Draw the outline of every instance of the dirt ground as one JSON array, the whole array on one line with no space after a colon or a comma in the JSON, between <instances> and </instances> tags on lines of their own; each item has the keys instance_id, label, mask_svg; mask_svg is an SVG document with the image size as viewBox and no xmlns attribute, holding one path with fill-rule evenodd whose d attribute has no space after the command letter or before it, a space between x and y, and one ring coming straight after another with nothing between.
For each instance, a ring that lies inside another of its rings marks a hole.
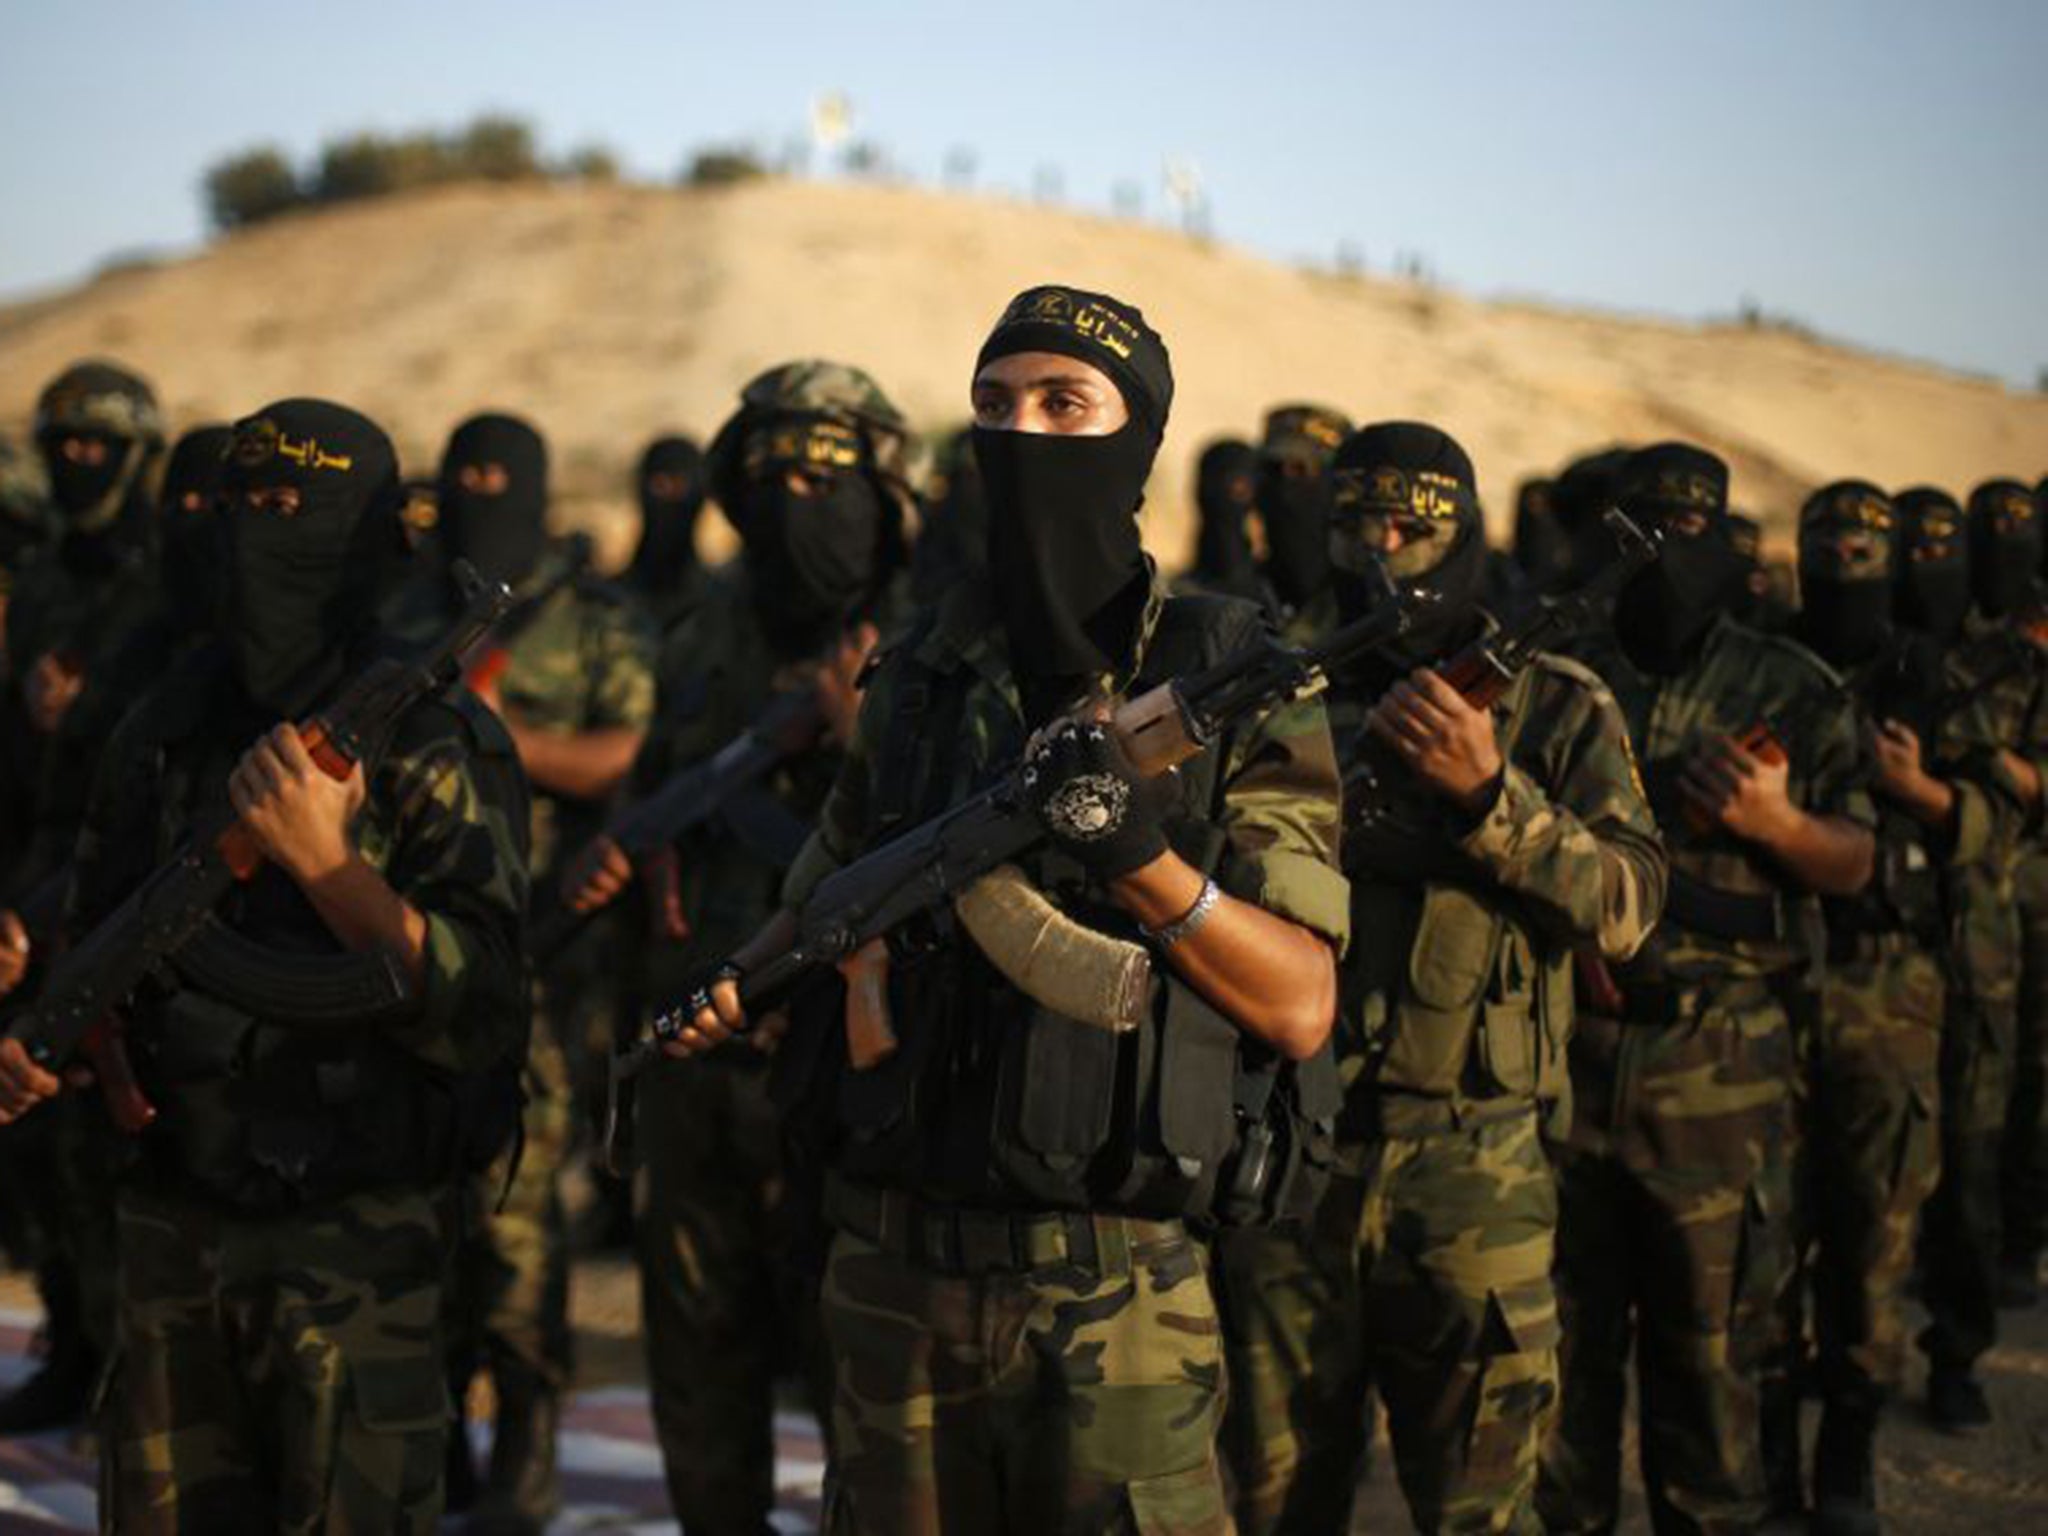
<instances>
[{"instance_id":1,"label":"dirt ground","mask_svg":"<svg viewBox=\"0 0 2048 1536\"><path fill-rule=\"evenodd\" d=\"M1998 1531L2009 1535L2048 1530L2048 1306L2002 1314L2003 1342L1984 1362L1983 1377L1997 1418L1990 1430L1964 1439L1933 1429L1922 1411L1924 1383L1917 1370L1908 1395L1885 1424L1880 1441L1880 1503L1889 1531L1935 1536ZM581 1260L576 1269L573 1308L579 1348L579 1387L635 1385L643 1379L637 1278L629 1262L610 1256ZM1409 1529L1382 1434L1352 1529L1382 1535ZM0 1308L32 1309L33 1295L20 1276L0 1276ZM1625 1533L1648 1531L1639 1483L1630 1469ZM1805 1429L1809 1447L1818 1409L1809 1404Z\"/></svg>"}]
</instances>

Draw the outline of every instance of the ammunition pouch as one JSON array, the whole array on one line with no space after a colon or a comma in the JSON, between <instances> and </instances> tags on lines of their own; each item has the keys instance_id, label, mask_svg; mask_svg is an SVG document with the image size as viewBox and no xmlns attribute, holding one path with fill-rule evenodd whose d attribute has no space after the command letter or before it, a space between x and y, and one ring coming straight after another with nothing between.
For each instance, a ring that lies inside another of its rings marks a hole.
<instances>
[{"instance_id":1,"label":"ammunition pouch","mask_svg":"<svg viewBox=\"0 0 2048 1536\"><path fill-rule=\"evenodd\" d=\"M166 1111L151 1135L170 1151L160 1170L215 1204L246 1214L273 1214L381 1186L431 1184L487 1165L516 1133L521 1102L515 1067L464 1077L436 1072L372 1029L316 1031L261 1021L245 1009L194 988L177 988L163 997L149 1026L130 1035L144 1091Z\"/></svg>"},{"instance_id":2,"label":"ammunition pouch","mask_svg":"<svg viewBox=\"0 0 2048 1536\"><path fill-rule=\"evenodd\" d=\"M1156 960L1131 998L1129 952L1144 949L1128 917L1092 902L1082 870L1044 850L1022 862L1031 883L1112 962L1101 1008L1066 1013L1013 984L967 936L967 911L891 934L888 989L898 1048L862 1071L850 1066L839 1011L844 988L837 982L801 989L793 1006L805 1016L777 1057L775 1094L793 1123L825 1137L820 1154L847 1179L883 1190L916 1190L938 1206L1117 1213L1121 1217L1255 1223L1308 1213L1329 1176L1340 1095L1332 1053L1290 1064L1250 1037ZM954 785L960 721L972 675L919 664L917 637L898 647L906 670L892 679L894 709L877 762L877 837L944 810ZM1260 629L1256 608L1222 598L1175 598L1165 606L1134 691L1213 663L1247 645ZM1227 863L1220 821L1226 741L1181 766L1167 835L1178 853L1207 873ZM1040 985L1044 997L1067 998L1059 987Z\"/></svg>"}]
</instances>

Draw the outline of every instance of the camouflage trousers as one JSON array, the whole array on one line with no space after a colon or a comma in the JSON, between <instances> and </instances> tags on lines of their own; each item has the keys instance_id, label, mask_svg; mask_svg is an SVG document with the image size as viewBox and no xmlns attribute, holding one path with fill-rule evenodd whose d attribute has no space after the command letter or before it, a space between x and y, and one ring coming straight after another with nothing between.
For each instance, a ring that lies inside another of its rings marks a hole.
<instances>
[{"instance_id":1,"label":"camouflage trousers","mask_svg":"<svg viewBox=\"0 0 2048 1536\"><path fill-rule=\"evenodd\" d=\"M2048 1245L2048 1111L2048 991L2048 853L2034 852L2022 860L2017 874L2022 955L2013 1080L2001 1154L2003 1205L2003 1256L2008 1262L2032 1272Z\"/></svg>"},{"instance_id":2,"label":"camouflage trousers","mask_svg":"<svg viewBox=\"0 0 2048 1536\"><path fill-rule=\"evenodd\" d=\"M118 1355L102 1408L100 1527L123 1536L209 1535L232 1531L433 1533L441 1510L443 1449L448 1417L440 1327L447 1227L445 1199L420 1192L365 1193L286 1217L238 1218L192 1201L128 1190L119 1203Z\"/></svg>"},{"instance_id":3,"label":"camouflage trousers","mask_svg":"<svg viewBox=\"0 0 2048 1536\"><path fill-rule=\"evenodd\" d=\"M1560 1193L1557 1276L1563 1332L1560 1411L1542 1458L1537 1507L1551 1532L1610 1531L1618 1520L1623 1414L1631 1350L1638 1369L1643 1477L1656 1529L1749 1530L1763 1517L1765 1502L1759 1455L1758 1387L1787 1240L1790 1041L1787 1016L1760 983L1745 981L1687 995L1673 1022L1631 1024L1582 1017L1571 1044L1574 1123L1556 1154Z\"/></svg>"},{"instance_id":4,"label":"camouflage trousers","mask_svg":"<svg viewBox=\"0 0 2048 1536\"><path fill-rule=\"evenodd\" d=\"M936 1272L842 1229L833 1240L823 1284L822 1318L833 1369L833 1467L828 1481L826 1530L833 1536L934 1536L941 1531L1045 1536L1140 1532L1144 1536L1219 1536L1230 1528L1214 1445L1224 1397L1221 1345L1203 1246L1178 1225L1097 1217L1095 1263L1056 1262L1025 1271L959 1275Z\"/></svg>"},{"instance_id":5,"label":"camouflage trousers","mask_svg":"<svg viewBox=\"0 0 2048 1536\"><path fill-rule=\"evenodd\" d=\"M797 1223L815 1218L785 1180L776 1116L764 1070L715 1059L657 1063L640 1079L638 1119L645 1155L646 1201L636 1225L651 1402L673 1514L691 1536L762 1532L774 1505L773 1391L785 1367L813 1376L818 1359L815 1276L792 1258ZM816 1392L818 1409L828 1412L829 1395Z\"/></svg>"},{"instance_id":6,"label":"camouflage trousers","mask_svg":"<svg viewBox=\"0 0 2048 1536\"><path fill-rule=\"evenodd\" d=\"M1425 1531L1533 1531L1537 1456L1557 1401L1558 1318L1551 1274L1557 1213L1555 1184L1532 1105L1461 1128L1387 1138L1352 1153L1357 1176L1336 1179L1309 1232L1254 1246L1231 1238L1222 1281L1232 1395L1252 1391L1275 1405L1265 1416L1288 1437L1268 1432L1264 1479L1237 1490L1244 1531L1346 1531L1365 1445L1368 1379L1384 1396L1397 1474L1416 1526Z\"/></svg>"},{"instance_id":7,"label":"camouflage trousers","mask_svg":"<svg viewBox=\"0 0 2048 1536\"><path fill-rule=\"evenodd\" d=\"M1261 1536L1295 1527L1307 1505L1302 1440L1311 1422L1329 1430L1350 1418L1357 1420L1348 1438L1363 1449L1370 1435L1371 1403L1366 1361L1357 1345L1355 1318L1339 1301L1355 1289L1353 1234L1290 1223L1278 1227L1227 1229L1213 1243L1218 1308L1223 1331L1229 1392L1219 1443L1239 1536ZM1334 1502L1338 1490L1326 1489L1324 1503Z\"/></svg>"},{"instance_id":8,"label":"camouflage trousers","mask_svg":"<svg viewBox=\"0 0 2048 1536\"><path fill-rule=\"evenodd\" d=\"M572 1364L568 1301L570 1262L560 1179L571 1141L573 1112L565 1058L547 1014L537 1008L524 1078L526 1099L521 1137L484 1172L467 1180L449 1321L449 1372L458 1400L478 1368L489 1370L500 1407L487 1489L531 1514L546 1515L560 1503L554 1444L555 1401L569 1384Z\"/></svg>"},{"instance_id":9,"label":"camouflage trousers","mask_svg":"<svg viewBox=\"0 0 2048 1536\"><path fill-rule=\"evenodd\" d=\"M1940 1177L1924 1211L1919 1256L1923 1282L1922 1299L1931 1322L1918 1341L1934 1366L1967 1371L1995 1343L1997 1330L1997 1266L2001 1245L2000 1155L2013 1075L2018 1010L2010 1000L1990 1001L1953 994L1946 1009L1940 1053Z\"/></svg>"},{"instance_id":10,"label":"camouflage trousers","mask_svg":"<svg viewBox=\"0 0 2048 1536\"><path fill-rule=\"evenodd\" d=\"M1807 1066L1806 1158L1810 1176L1804 1226L1812 1246L1808 1272L1823 1391L1828 1401L1874 1410L1903 1380L1907 1339L1902 1290L1911 1266L1919 1212L1934 1188L1939 1171L1938 1112L1943 980L1937 959L1900 942L1860 958L1832 964L1823 990L1819 1029Z\"/></svg>"}]
</instances>

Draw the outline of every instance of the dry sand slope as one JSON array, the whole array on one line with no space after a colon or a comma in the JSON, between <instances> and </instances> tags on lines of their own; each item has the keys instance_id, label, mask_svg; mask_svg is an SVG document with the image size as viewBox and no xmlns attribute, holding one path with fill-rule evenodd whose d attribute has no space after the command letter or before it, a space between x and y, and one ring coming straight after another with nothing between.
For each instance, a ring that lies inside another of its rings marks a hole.
<instances>
[{"instance_id":1,"label":"dry sand slope","mask_svg":"<svg viewBox=\"0 0 2048 1536\"><path fill-rule=\"evenodd\" d=\"M573 186L447 189L277 221L177 263L114 274L70 293L0 311L0 423L19 427L41 383L70 359L99 352L125 358L157 381L177 422L230 414L287 393L323 393L353 402L392 426L413 466L426 466L447 428L470 410L490 405L529 413L551 437L562 482L582 499L572 518L603 512L641 439L673 424L708 433L750 373L795 355L832 355L867 366L919 424L939 428L963 416L967 367L989 321L1015 289L1048 278L1107 288L1140 303L1170 341L1181 386L1148 533L1163 554L1183 548L1188 461L1209 434L1253 429L1264 406L1289 398L1326 399L1359 417L1426 416L1449 428L1475 453L1488 503L1502 516L1517 478L1604 443L1686 434L1731 458L1738 500L1781 520L1814 483L1854 473L1894 486L1923 478L1961 490L1986 475L2048 472L2048 398L1775 331L1693 326L1461 299L1385 280L1309 274L1154 228L1014 203L873 186L769 182L719 191Z\"/></svg>"}]
</instances>

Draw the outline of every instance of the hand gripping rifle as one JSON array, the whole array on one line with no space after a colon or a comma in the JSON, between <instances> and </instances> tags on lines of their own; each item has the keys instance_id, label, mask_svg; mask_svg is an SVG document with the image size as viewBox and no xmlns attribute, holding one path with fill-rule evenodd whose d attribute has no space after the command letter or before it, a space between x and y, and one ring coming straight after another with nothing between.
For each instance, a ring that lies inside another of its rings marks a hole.
<instances>
[{"instance_id":1,"label":"hand gripping rifle","mask_svg":"<svg viewBox=\"0 0 2048 1536\"><path fill-rule=\"evenodd\" d=\"M1438 675L1473 708L1491 709L1539 655L1607 622L1610 602L1637 572L1658 558L1663 540L1662 530L1645 531L1619 509L1610 507L1602 516L1617 551L1596 575L1567 593L1544 597L1524 618L1479 636L1437 668ZM1399 761L1375 738L1362 742L1346 782L1347 832L1392 831L1400 816L1387 782Z\"/></svg>"},{"instance_id":2,"label":"hand gripping rifle","mask_svg":"<svg viewBox=\"0 0 2048 1536\"><path fill-rule=\"evenodd\" d=\"M63 1064L144 979L176 960L209 930L213 908L234 884L251 879L266 862L252 834L231 811L205 816L168 861L144 879L131 896L57 960L37 1001L9 1030L38 1064L52 1070ZM408 659L379 659L345 687L333 703L296 727L315 765L335 780L346 780L370 749L416 702L449 688L462 674L462 658L489 632L513 603L504 585L483 580L464 562L455 568L466 606L453 627L428 649ZM385 966L395 976L395 961L386 955Z\"/></svg>"},{"instance_id":3,"label":"hand gripping rifle","mask_svg":"<svg viewBox=\"0 0 2048 1536\"><path fill-rule=\"evenodd\" d=\"M710 820L749 787L817 742L825 723L813 692L807 688L777 694L747 728L713 755L674 773L649 795L623 808L607 823L604 832L636 866L648 853L672 844L690 830ZM561 905L533 927L529 950L537 966L544 966L603 909L579 911Z\"/></svg>"},{"instance_id":4,"label":"hand gripping rifle","mask_svg":"<svg viewBox=\"0 0 2048 1536\"><path fill-rule=\"evenodd\" d=\"M824 878L796 915L792 941L736 977L743 1006L754 1015L771 1008L799 981L823 967L835 965L913 917L953 904L986 876L1035 847L1046 835L1021 792L1021 764L1014 764L994 785L952 809L896 837ZM1366 616L1297 651L1267 640L1198 673L1161 685L1117 707L1110 723L1137 769L1151 778L1191 759L1236 722L1284 703L1313 696L1325 688L1333 671L1406 632L1432 594L1398 593L1381 572L1381 599ZM609 1074L605 1142L616 1167L624 1098L633 1080L666 1042L674 1040L708 999L712 982L733 972L723 967L653 1023L651 1036L613 1055Z\"/></svg>"}]
</instances>

